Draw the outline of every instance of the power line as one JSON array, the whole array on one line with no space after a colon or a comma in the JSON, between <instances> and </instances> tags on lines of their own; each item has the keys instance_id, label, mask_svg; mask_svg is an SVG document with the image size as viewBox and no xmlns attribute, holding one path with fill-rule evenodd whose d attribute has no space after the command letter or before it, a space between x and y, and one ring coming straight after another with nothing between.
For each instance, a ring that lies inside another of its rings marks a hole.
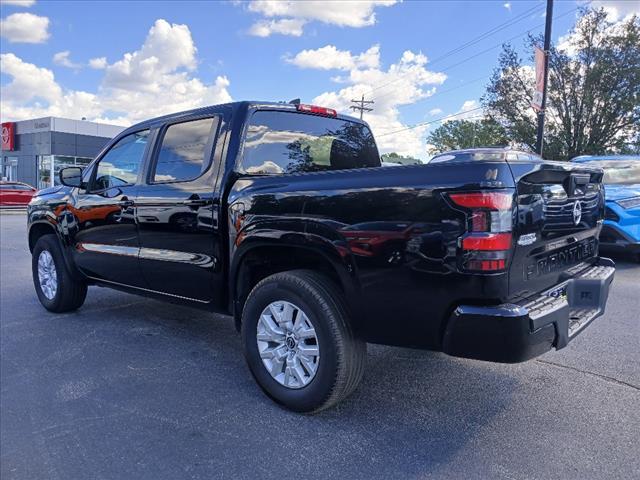
<instances>
[{"instance_id":1,"label":"power line","mask_svg":"<svg viewBox=\"0 0 640 480\"><path fill-rule=\"evenodd\" d=\"M469 110L450 115L426 122L422 122L397 130L377 135L377 137L382 137L424 126L431 124L436 123L465 114L475 111L481 110L484 107L480 106ZM554 19L559 19L577 10L582 7L577 7L558 16L554 17ZM446 68L448 69L452 68L469 59L463 61ZM460 85L451 89L447 90L448 91L454 90L461 87L463 85ZM471 83L487 77L481 77L480 78L466 83ZM532 29L517 36L522 36L529 33ZM486 52L486 50L475 55L476 56ZM511 39L505 40L508 41L518 37L512 37ZM502 44L492 47L493 49ZM444 93L447 91L442 91L440 93ZM431 99L435 94L431 97L426 97ZM476 118L481 118L484 116L480 116ZM472 117L468 119L474 118Z\"/></svg>"},{"instance_id":2,"label":"power line","mask_svg":"<svg viewBox=\"0 0 640 480\"><path fill-rule=\"evenodd\" d=\"M536 9L541 9L541 5L536 5L530 9L507 21L502 23L465 43L464 43L429 62L432 65L449 57L468 47L476 44L480 41L504 29L517 23L525 18ZM398 81L405 76L400 77L373 88L370 93L374 92Z\"/></svg>"},{"instance_id":3,"label":"power line","mask_svg":"<svg viewBox=\"0 0 640 480\"><path fill-rule=\"evenodd\" d=\"M356 100L352 99L351 102L355 104L350 106L351 109L355 111L357 110L360 111L360 119L363 120L363 114L365 111L369 112L373 111L373 107L365 107L365 105L371 105L375 102L372 100L366 100L363 93L361 100Z\"/></svg>"},{"instance_id":4,"label":"power line","mask_svg":"<svg viewBox=\"0 0 640 480\"><path fill-rule=\"evenodd\" d=\"M540 24L538 25L505 40L504 40L498 44L492 46L466 58L443 69L439 72L445 72L454 68L488 52L500 47L506 43L530 33L535 29L544 26L544 24ZM583 7L581 6L572 9L557 16L553 19L559 19ZM378 101L394 92L389 92L376 98ZM392 82L388 82L386 85L393 83L402 79L405 76L394 79ZM431 98L430 96L425 98Z\"/></svg>"},{"instance_id":5,"label":"power line","mask_svg":"<svg viewBox=\"0 0 640 480\"><path fill-rule=\"evenodd\" d=\"M440 122L454 117L470 113L476 111L480 110L484 107L480 106L475 108L460 112L433 120L425 122L421 122L408 127L378 135L376 135L376 139L377 138L398 133L416 128L427 125Z\"/></svg>"},{"instance_id":6,"label":"power line","mask_svg":"<svg viewBox=\"0 0 640 480\"><path fill-rule=\"evenodd\" d=\"M417 100L414 104L420 101L430 99L437 96L457 90L466 86L477 82L483 80L488 80L492 75L487 76L478 77L453 87L445 90L437 91L432 95L426 97L422 99ZM383 96L377 98L385 98Z\"/></svg>"},{"instance_id":7,"label":"power line","mask_svg":"<svg viewBox=\"0 0 640 480\"><path fill-rule=\"evenodd\" d=\"M515 17L509 21L495 27L475 38L446 53L441 56L436 58L430 62L431 64L436 63L468 47L476 44L480 41L519 22L528 16L535 10L542 10L541 5L537 5Z\"/></svg>"}]
</instances>

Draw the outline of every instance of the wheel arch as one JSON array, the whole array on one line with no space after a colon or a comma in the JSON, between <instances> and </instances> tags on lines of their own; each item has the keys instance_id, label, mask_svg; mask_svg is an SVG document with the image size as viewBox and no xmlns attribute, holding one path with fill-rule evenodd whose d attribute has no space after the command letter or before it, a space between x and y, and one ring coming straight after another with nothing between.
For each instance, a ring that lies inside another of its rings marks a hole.
<instances>
[{"instance_id":1,"label":"wheel arch","mask_svg":"<svg viewBox=\"0 0 640 480\"><path fill-rule=\"evenodd\" d=\"M235 254L230 269L230 292L231 308L237 329L240 329L242 310L247 297L255 285L267 276L284 271L303 269L313 270L326 276L349 298L354 298L358 290L353 269L345 264L340 258L337 252L326 251L306 245L274 243L256 241L249 245L244 245Z\"/></svg>"},{"instance_id":2,"label":"wheel arch","mask_svg":"<svg viewBox=\"0 0 640 480\"><path fill-rule=\"evenodd\" d=\"M29 228L28 235L28 243L30 252L33 253L33 250L39 238L45 235L50 234L55 234L59 241L60 239L58 232L54 225L47 221L39 221L31 224Z\"/></svg>"},{"instance_id":3,"label":"wheel arch","mask_svg":"<svg viewBox=\"0 0 640 480\"><path fill-rule=\"evenodd\" d=\"M64 240L61 233L56 224L53 223L47 219L34 221L29 225L28 236L28 242L30 253L32 253L39 238L45 235L51 234L55 235L60 246L63 258L68 269L74 279L86 281L86 279L77 269L71 259Z\"/></svg>"}]
</instances>

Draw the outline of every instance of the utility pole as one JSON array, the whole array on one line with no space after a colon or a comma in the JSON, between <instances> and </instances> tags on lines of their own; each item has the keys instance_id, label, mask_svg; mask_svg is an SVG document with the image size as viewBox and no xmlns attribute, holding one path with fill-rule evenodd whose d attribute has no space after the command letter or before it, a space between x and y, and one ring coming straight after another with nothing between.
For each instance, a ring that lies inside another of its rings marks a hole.
<instances>
[{"instance_id":1,"label":"utility pole","mask_svg":"<svg viewBox=\"0 0 640 480\"><path fill-rule=\"evenodd\" d=\"M365 100L364 94L362 94L361 100L356 100L352 99L351 102L356 104L349 107L354 111L359 110L360 112L360 118L362 121L363 117L363 112L365 111L370 112L374 109L370 107L365 107L365 105L373 104L375 102L372 100Z\"/></svg>"},{"instance_id":2,"label":"utility pole","mask_svg":"<svg viewBox=\"0 0 640 480\"><path fill-rule=\"evenodd\" d=\"M544 139L544 126L547 91L549 54L550 48L553 10L553 0L547 0L544 42L544 81L542 98L540 110L538 112L538 118L536 148L536 152L542 157Z\"/></svg>"}]
</instances>

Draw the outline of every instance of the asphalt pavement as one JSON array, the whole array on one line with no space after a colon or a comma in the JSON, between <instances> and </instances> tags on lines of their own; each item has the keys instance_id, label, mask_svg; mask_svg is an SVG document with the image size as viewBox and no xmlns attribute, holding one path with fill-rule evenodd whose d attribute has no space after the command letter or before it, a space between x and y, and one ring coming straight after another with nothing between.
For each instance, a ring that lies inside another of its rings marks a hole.
<instances>
[{"instance_id":1,"label":"asphalt pavement","mask_svg":"<svg viewBox=\"0 0 640 480\"><path fill-rule=\"evenodd\" d=\"M606 312L566 348L523 364L503 365L453 358L437 353L370 345L365 379L354 394L335 408L310 417L291 413L273 404L254 383L242 357L239 338L229 318L91 286L85 305L77 312L57 316L41 308L33 289L24 214L0 214L0 477L4 479L288 479L342 478L382 479L481 478L504 479L625 479L640 478L640 265L615 257L618 267Z\"/></svg>"}]
</instances>

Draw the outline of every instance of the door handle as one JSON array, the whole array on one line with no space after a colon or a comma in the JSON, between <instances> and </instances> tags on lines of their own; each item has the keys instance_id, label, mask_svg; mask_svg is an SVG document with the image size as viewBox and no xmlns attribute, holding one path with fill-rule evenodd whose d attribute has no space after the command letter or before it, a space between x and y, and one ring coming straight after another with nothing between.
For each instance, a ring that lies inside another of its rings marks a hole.
<instances>
[{"instance_id":1,"label":"door handle","mask_svg":"<svg viewBox=\"0 0 640 480\"><path fill-rule=\"evenodd\" d=\"M212 204L211 200L203 199L191 199L193 200L188 200L182 201L183 205L194 207L199 206L197 207L209 205L211 202Z\"/></svg>"},{"instance_id":2,"label":"door handle","mask_svg":"<svg viewBox=\"0 0 640 480\"><path fill-rule=\"evenodd\" d=\"M209 198L199 198L195 197L186 200L182 202L183 205L191 207L200 207L209 205L213 203L213 200Z\"/></svg>"},{"instance_id":3,"label":"door handle","mask_svg":"<svg viewBox=\"0 0 640 480\"><path fill-rule=\"evenodd\" d=\"M124 198L118 202L118 205L123 208L127 208L133 206L135 201Z\"/></svg>"}]
</instances>

